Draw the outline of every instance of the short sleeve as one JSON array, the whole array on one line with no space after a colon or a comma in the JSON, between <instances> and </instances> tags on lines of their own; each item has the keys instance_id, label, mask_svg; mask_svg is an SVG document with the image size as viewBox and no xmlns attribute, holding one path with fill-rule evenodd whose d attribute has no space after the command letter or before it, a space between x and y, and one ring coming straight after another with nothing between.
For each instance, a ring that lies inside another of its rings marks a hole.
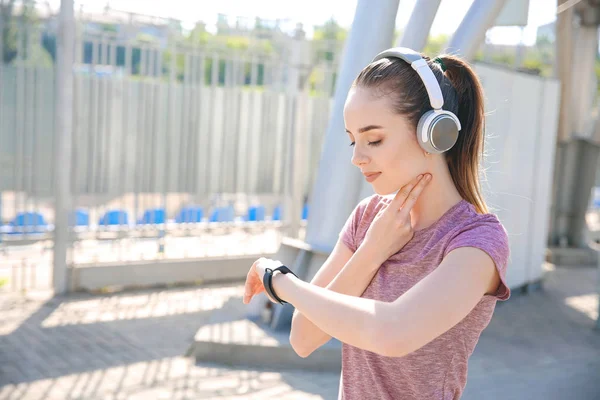
<instances>
[{"instance_id":1,"label":"short sleeve","mask_svg":"<svg viewBox=\"0 0 600 400\"><path fill-rule=\"evenodd\" d=\"M356 252L358 246L356 242L356 234L360 223L366 209L372 197L369 197L362 200L354 209L350 215L347 219L342 229L339 234L340 239L351 251Z\"/></svg>"},{"instance_id":2,"label":"short sleeve","mask_svg":"<svg viewBox=\"0 0 600 400\"><path fill-rule=\"evenodd\" d=\"M466 227L451 239L445 251L446 254L460 247L472 247L477 248L487 253L493 259L501 281L497 292L492 296L501 301L509 300L511 292L506 282L506 274L510 253L508 236L506 231L502 224L493 215L488 215L482 220L474 223Z\"/></svg>"}]
</instances>

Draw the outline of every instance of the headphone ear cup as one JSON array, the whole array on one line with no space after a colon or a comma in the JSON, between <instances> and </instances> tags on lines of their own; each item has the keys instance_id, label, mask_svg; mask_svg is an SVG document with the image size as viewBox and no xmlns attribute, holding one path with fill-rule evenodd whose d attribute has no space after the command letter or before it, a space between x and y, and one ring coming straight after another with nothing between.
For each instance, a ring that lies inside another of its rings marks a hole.
<instances>
[{"instance_id":1,"label":"headphone ear cup","mask_svg":"<svg viewBox=\"0 0 600 400\"><path fill-rule=\"evenodd\" d=\"M429 132L428 125L429 127L432 121L435 116L434 110L430 110L421 117L417 126L417 139L422 149L431 154L438 154L439 152L433 145L431 142L431 138Z\"/></svg>"},{"instance_id":2,"label":"headphone ear cup","mask_svg":"<svg viewBox=\"0 0 600 400\"><path fill-rule=\"evenodd\" d=\"M423 115L419 121L417 128L417 139L422 148L429 153L434 154L441 154L451 149L455 144L458 138L459 128L455 119L449 112L430 110Z\"/></svg>"}]
</instances>

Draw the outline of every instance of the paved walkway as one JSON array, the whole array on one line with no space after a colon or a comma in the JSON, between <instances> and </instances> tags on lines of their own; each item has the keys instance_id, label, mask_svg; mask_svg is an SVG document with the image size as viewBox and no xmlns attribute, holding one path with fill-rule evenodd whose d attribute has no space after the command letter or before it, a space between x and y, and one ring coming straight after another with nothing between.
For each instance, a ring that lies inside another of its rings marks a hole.
<instances>
[{"instance_id":1,"label":"paved walkway","mask_svg":"<svg viewBox=\"0 0 600 400\"><path fill-rule=\"evenodd\" d=\"M241 285L145 291L100 295L81 294L50 299L28 295L3 294L0 298L0 399L290 399L336 399L339 379L337 374L312 373L304 371L254 371L194 363L183 357L197 330L210 314L227 302L241 300ZM589 267L554 268L550 266L543 289L527 295L515 293L509 302L499 304L492 322L483 334L470 362L469 379L463 399L572 399L583 400L600 399L600 332L593 330L598 301L596 293L597 269Z\"/></svg>"}]
</instances>

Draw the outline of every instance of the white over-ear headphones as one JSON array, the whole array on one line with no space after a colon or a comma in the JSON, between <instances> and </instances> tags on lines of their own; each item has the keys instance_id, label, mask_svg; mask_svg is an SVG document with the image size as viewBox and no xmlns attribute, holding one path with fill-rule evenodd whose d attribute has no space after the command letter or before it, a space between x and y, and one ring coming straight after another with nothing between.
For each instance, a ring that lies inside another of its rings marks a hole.
<instances>
[{"instance_id":1,"label":"white over-ear headphones","mask_svg":"<svg viewBox=\"0 0 600 400\"><path fill-rule=\"evenodd\" d=\"M378 54L373 60L373 62L384 58L399 58L410 64L413 69L417 72L424 84L433 110L426 112L420 119L417 126L417 139L422 148L427 152L433 154L441 154L451 149L457 141L461 125L457 116L453 113L442 109L444 102L440 86L433 72L428 65L426 60L422 58L420 54L411 49L402 47L396 47L384 51Z\"/></svg>"}]
</instances>

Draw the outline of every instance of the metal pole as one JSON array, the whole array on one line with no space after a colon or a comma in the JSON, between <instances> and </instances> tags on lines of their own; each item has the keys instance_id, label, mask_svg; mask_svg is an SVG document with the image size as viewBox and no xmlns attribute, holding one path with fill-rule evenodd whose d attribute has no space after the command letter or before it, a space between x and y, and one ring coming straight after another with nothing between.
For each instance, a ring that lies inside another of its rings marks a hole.
<instances>
[{"instance_id":1,"label":"metal pole","mask_svg":"<svg viewBox=\"0 0 600 400\"><path fill-rule=\"evenodd\" d=\"M361 175L357 168L351 166L351 149L348 145L348 138L339 133L344 131L343 110L347 95L352 83L363 67L369 64L375 55L392 44L394 27L399 0L382 0L377 2L378 6L374 7L371 0L359 0L356 9L353 24L347 41L336 84L334 104L324 141L318 172L309 203L311 207L307 225L306 242L317 248L330 251L335 244L343 224L359 201ZM373 21L377 21L377 29L373 29Z\"/></svg>"},{"instance_id":2,"label":"metal pole","mask_svg":"<svg viewBox=\"0 0 600 400\"><path fill-rule=\"evenodd\" d=\"M410 18L403 34L399 39L397 45L401 47L407 47L417 51L422 51L426 44L432 24L439 7L441 0L418 0L411 14Z\"/></svg>"},{"instance_id":3,"label":"metal pole","mask_svg":"<svg viewBox=\"0 0 600 400\"><path fill-rule=\"evenodd\" d=\"M457 30L452 37L448 45L449 52L461 54L459 55L468 60L473 59L481 43L485 37L486 31L491 27L498 17L505 3L505 0L475 0L472 4Z\"/></svg>"},{"instance_id":4,"label":"metal pole","mask_svg":"<svg viewBox=\"0 0 600 400\"><path fill-rule=\"evenodd\" d=\"M70 200L70 184L72 146L73 92L74 29L74 0L61 0L57 40L56 86L57 90L56 114L56 138L54 154L54 164L62 168L55 168L55 218L53 276L53 283L55 294L67 292L67 256L68 234L68 216L71 207Z\"/></svg>"}]
</instances>

